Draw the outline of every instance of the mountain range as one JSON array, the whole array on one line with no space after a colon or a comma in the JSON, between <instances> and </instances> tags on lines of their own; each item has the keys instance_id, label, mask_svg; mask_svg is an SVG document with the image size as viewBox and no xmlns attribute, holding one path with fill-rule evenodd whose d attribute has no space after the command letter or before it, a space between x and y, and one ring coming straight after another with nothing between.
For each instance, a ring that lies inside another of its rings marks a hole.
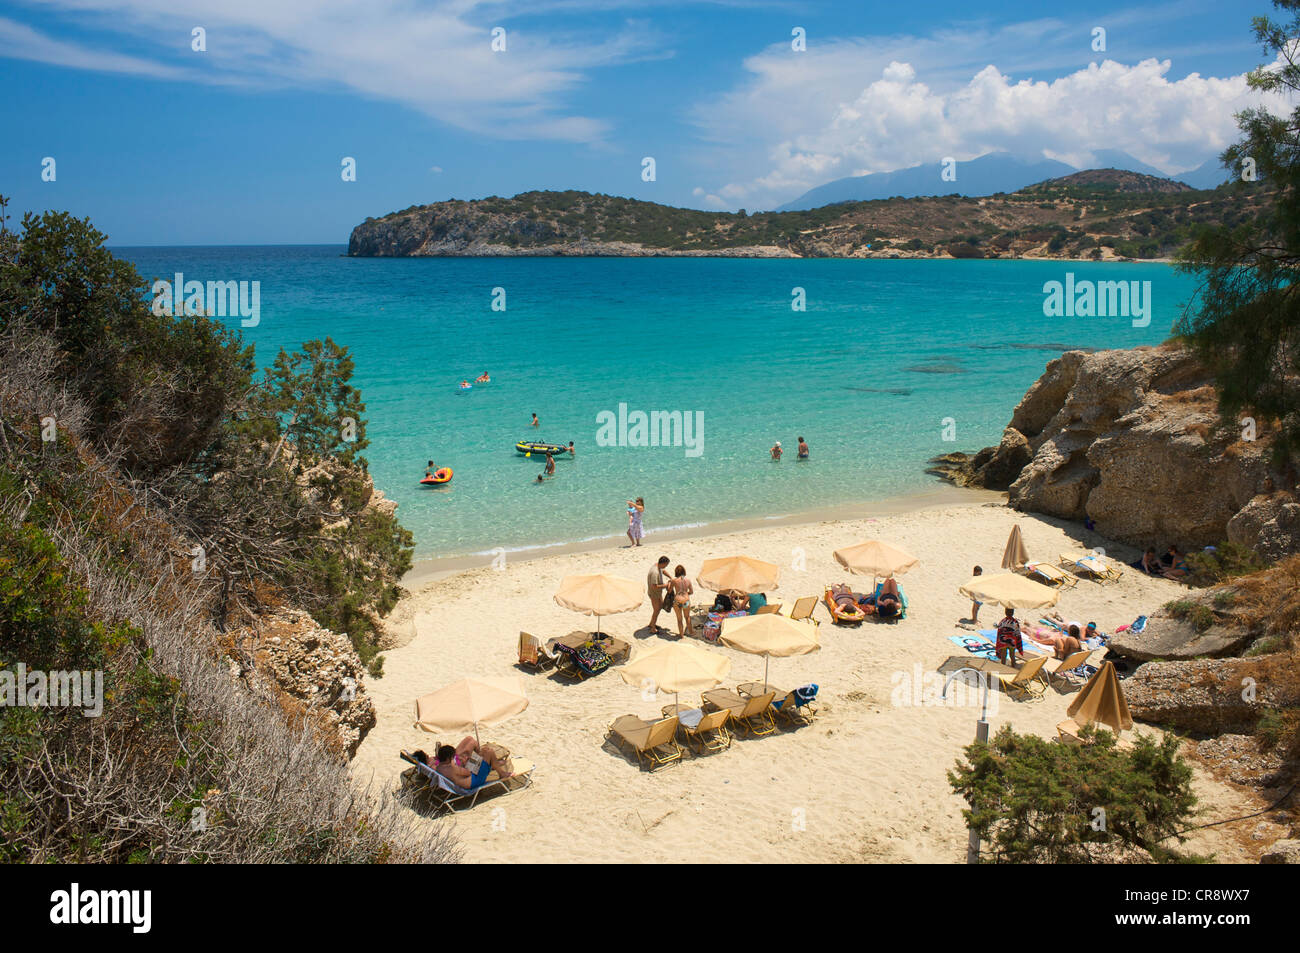
<instances>
[{"instance_id":1,"label":"mountain range","mask_svg":"<svg viewBox=\"0 0 1300 953\"><path fill-rule=\"evenodd\" d=\"M1082 170L1061 161L1043 158L1025 159L1006 152L991 152L976 159L955 163L955 179L944 180L942 163L931 163L893 171L841 178L811 189L796 199L780 207L775 211L802 211L845 202L958 194L972 198L1014 192L1033 184L1066 176ZM1092 169L1111 168L1183 182L1197 189L1213 189L1227 179L1216 156L1190 171L1171 176L1119 150L1098 150Z\"/></svg>"}]
</instances>

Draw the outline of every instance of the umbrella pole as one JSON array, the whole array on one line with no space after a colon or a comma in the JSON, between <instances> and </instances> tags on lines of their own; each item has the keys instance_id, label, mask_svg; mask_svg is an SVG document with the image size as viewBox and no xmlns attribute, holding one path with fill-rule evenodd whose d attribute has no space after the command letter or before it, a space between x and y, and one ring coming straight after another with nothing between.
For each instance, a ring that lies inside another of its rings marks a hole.
<instances>
[{"instance_id":1,"label":"umbrella pole","mask_svg":"<svg viewBox=\"0 0 1300 953\"><path fill-rule=\"evenodd\" d=\"M764 694L766 694L768 687L768 666L770 661L770 657L765 655L764 690Z\"/></svg>"}]
</instances>

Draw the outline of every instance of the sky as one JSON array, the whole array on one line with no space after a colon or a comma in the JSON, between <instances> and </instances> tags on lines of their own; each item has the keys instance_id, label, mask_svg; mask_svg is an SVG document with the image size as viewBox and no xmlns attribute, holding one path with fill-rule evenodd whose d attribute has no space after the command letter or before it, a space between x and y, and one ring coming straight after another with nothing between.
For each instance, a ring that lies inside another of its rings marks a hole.
<instances>
[{"instance_id":1,"label":"sky","mask_svg":"<svg viewBox=\"0 0 1300 953\"><path fill-rule=\"evenodd\" d=\"M1267 60L1251 33L1250 18L1274 10L1255 0L1195 0L1118 5L1101 2L823 2L819 0L316 0L5 0L0 14L0 193L10 198L11 228L25 211L62 210L89 217L114 245L344 243L356 223L416 204L549 189L580 189L703 209L771 209L833 179L1002 150L1087 167L1093 149L1120 149L1171 174L1196 167L1236 139L1235 112L1260 102L1243 75ZM344 181L343 159L355 159L355 181ZM654 181L642 177L646 157L654 158Z\"/></svg>"}]
</instances>

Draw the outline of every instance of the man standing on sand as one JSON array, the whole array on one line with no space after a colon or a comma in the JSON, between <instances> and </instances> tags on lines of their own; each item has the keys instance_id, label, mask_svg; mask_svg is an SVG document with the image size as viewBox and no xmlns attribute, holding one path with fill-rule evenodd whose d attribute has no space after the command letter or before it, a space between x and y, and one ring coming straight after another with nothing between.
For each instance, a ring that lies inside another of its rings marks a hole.
<instances>
[{"instance_id":1,"label":"man standing on sand","mask_svg":"<svg viewBox=\"0 0 1300 953\"><path fill-rule=\"evenodd\" d=\"M656 623L663 606L663 594L669 583L665 575L670 559L666 556L661 556L649 572L647 578L647 591L653 610L650 622L648 627L652 634L657 634L660 630Z\"/></svg>"}]
</instances>

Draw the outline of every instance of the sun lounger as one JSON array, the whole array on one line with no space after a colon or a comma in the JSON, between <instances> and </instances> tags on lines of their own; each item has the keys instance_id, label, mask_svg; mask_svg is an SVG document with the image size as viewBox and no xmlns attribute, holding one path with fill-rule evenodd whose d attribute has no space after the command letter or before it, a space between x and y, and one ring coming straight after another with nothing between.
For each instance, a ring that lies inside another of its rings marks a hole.
<instances>
[{"instance_id":1,"label":"sun lounger","mask_svg":"<svg viewBox=\"0 0 1300 953\"><path fill-rule=\"evenodd\" d=\"M679 722L679 728L688 745L698 754L702 755L706 751L720 751L730 747L732 740L727 724L730 719L730 711L726 709L704 713L685 704L664 705L662 712L665 717L676 717Z\"/></svg>"},{"instance_id":2,"label":"sun lounger","mask_svg":"<svg viewBox=\"0 0 1300 953\"><path fill-rule=\"evenodd\" d=\"M838 585L825 588L823 599L834 622L841 625L859 625L866 619L866 613L857 605L856 601L845 603L842 607L837 601L837 597L848 595L851 599L853 595L847 586Z\"/></svg>"},{"instance_id":3,"label":"sun lounger","mask_svg":"<svg viewBox=\"0 0 1300 953\"><path fill-rule=\"evenodd\" d=\"M768 603L756 610L755 615L760 614L780 614L781 604Z\"/></svg>"},{"instance_id":4,"label":"sun lounger","mask_svg":"<svg viewBox=\"0 0 1300 953\"><path fill-rule=\"evenodd\" d=\"M556 666L556 660L535 636L525 632L520 632L518 648L518 660L520 665L539 672Z\"/></svg>"},{"instance_id":5,"label":"sun lounger","mask_svg":"<svg viewBox=\"0 0 1300 953\"><path fill-rule=\"evenodd\" d=\"M898 585L898 592L900 603L900 610L897 615L890 618L881 617L877 612L875 617L877 621L892 622L898 621L906 618L909 604L904 589ZM879 598L883 590L884 581L877 583L872 599L873 604L878 603Z\"/></svg>"},{"instance_id":6,"label":"sun lounger","mask_svg":"<svg viewBox=\"0 0 1300 953\"><path fill-rule=\"evenodd\" d=\"M1048 674L1049 680L1059 679L1064 680L1067 673L1087 663L1094 650L1088 649L1082 649L1071 654L1062 660L1050 658L1044 663L1043 668Z\"/></svg>"},{"instance_id":7,"label":"sun lounger","mask_svg":"<svg viewBox=\"0 0 1300 953\"><path fill-rule=\"evenodd\" d=\"M1117 581L1122 577L1122 569L1104 557L1085 552L1086 553L1065 553L1060 555L1060 563L1077 575L1093 579L1100 582Z\"/></svg>"},{"instance_id":8,"label":"sun lounger","mask_svg":"<svg viewBox=\"0 0 1300 953\"><path fill-rule=\"evenodd\" d=\"M995 673L1004 691L1013 698L1035 700L1041 698L1047 686L1038 676L1047 659L1044 655L1024 661L1021 667L1014 675Z\"/></svg>"},{"instance_id":9,"label":"sun lounger","mask_svg":"<svg viewBox=\"0 0 1300 953\"><path fill-rule=\"evenodd\" d=\"M582 632L576 632L549 641L548 645L556 660L556 673L579 681L600 673L611 666L626 658L630 650L629 644L623 640L606 636L598 637Z\"/></svg>"},{"instance_id":10,"label":"sun lounger","mask_svg":"<svg viewBox=\"0 0 1300 953\"><path fill-rule=\"evenodd\" d=\"M788 606L783 604L780 610L781 614L785 615L793 621L810 621L815 625L820 624L813 616L818 600L815 596L798 598L794 603Z\"/></svg>"},{"instance_id":11,"label":"sun lounger","mask_svg":"<svg viewBox=\"0 0 1300 953\"><path fill-rule=\"evenodd\" d=\"M418 778L420 782L428 784L429 789L439 801L439 806L453 812L474 807L479 797L488 792L510 793L530 786L535 765L525 760L510 758L515 772L508 778L500 778L495 771L490 773L482 784L472 789L462 788L434 769L403 749L399 756L414 766L414 778Z\"/></svg>"},{"instance_id":12,"label":"sun lounger","mask_svg":"<svg viewBox=\"0 0 1300 953\"><path fill-rule=\"evenodd\" d=\"M743 697L749 698L769 692L774 692L774 699L770 708L775 715L793 725L809 724L813 721L817 711L815 700L818 689L818 685L812 684L786 692L763 682L742 683L737 688L737 693Z\"/></svg>"},{"instance_id":13,"label":"sun lounger","mask_svg":"<svg viewBox=\"0 0 1300 953\"><path fill-rule=\"evenodd\" d=\"M1063 590L1072 588L1078 584L1078 577L1044 562L1028 562L1023 568L1023 573L1027 576L1047 585Z\"/></svg>"},{"instance_id":14,"label":"sun lounger","mask_svg":"<svg viewBox=\"0 0 1300 953\"><path fill-rule=\"evenodd\" d=\"M766 693L748 698L728 689L715 689L702 693L703 707L706 712L726 709L730 712L731 723L739 730L758 737L776 732L776 728L771 711L771 705L776 696L775 691L770 690Z\"/></svg>"},{"instance_id":15,"label":"sun lounger","mask_svg":"<svg viewBox=\"0 0 1300 953\"><path fill-rule=\"evenodd\" d=\"M671 716L655 721L642 719L630 714L616 719L609 727L607 736L615 739L618 745L627 744L635 751L639 764L645 765L647 761L652 769L681 759L683 751L674 738L680 723L677 717Z\"/></svg>"}]
</instances>

